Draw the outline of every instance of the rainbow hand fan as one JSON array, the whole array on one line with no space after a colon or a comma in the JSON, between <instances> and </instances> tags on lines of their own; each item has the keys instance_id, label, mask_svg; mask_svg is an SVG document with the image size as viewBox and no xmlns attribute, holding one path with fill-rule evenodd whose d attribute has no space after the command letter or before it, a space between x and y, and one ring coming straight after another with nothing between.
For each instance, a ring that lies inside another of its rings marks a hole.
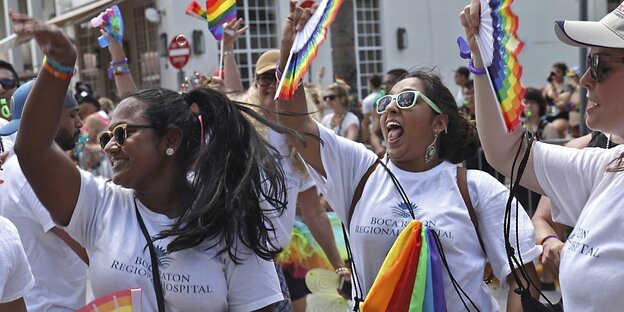
<instances>
[{"instance_id":1,"label":"rainbow hand fan","mask_svg":"<svg viewBox=\"0 0 624 312\"><path fill-rule=\"evenodd\" d=\"M476 38L492 89L500 106L502 117L509 133L521 122L520 117L525 108L522 102L525 90L521 83L522 69L517 57L525 44L517 37L518 17L512 12L510 7L514 0L481 0L481 22L479 32Z\"/></svg>"},{"instance_id":2,"label":"rainbow hand fan","mask_svg":"<svg viewBox=\"0 0 624 312\"><path fill-rule=\"evenodd\" d=\"M77 310L77 312L141 312L142 289L125 289L98 298L92 301L83 307Z\"/></svg>"},{"instance_id":3,"label":"rainbow hand fan","mask_svg":"<svg viewBox=\"0 0 624 312\"><path fill-rule=\"evenodd\" d=\"M216 40L221 40L223 36L223 24L232 21L236 19L237 12L236 1L234 0L206 0L206 10L209 27L210 32L212 33Z\"/></svg>"},{"instance_id":4,"label":"rainbow hand fan","mask_svg":"<svg viewBox=\"0 0 624 312\"><path fill-rule=\"evenodd\" d=\"M205 10L200 4L195 1L193 1L185 8L185 13L190 16L195 17L204 21L207 20L207 14Z\"/></svg>"},{"instance_id":5,"label":"rainbow hand fan","mask_svg":"<svg viewBox=\"0 0 624 312\"><path fill-rule=\"evenodd\" d=\"M326 38L327 30L335 18L343 0L322 0L314 13L301 31L296 34L285 68L284 72L277 89L275 99L279 99L288 100L292 99L302 77L304 77L311 63L315 58L320 47Z\"/></svg>"}]
</instances>

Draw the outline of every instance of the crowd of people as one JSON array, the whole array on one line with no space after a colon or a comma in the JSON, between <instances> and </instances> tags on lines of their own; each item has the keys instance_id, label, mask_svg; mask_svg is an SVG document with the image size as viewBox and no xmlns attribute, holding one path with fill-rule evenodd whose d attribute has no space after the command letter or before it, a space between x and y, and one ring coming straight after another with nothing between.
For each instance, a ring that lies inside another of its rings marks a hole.
<instances>
[{"instance_id":1,"label":"crowd of people","mask_svg":"<svg viewBox=\"0 0 624 312\"><path fill-rule=\"evenodd\" d=\"M335 272L336 294L356 308L366 303L388 253L402 231L413 218L432 230L439 241L438 251L447 268L441 274L445 311L523 311L524 298L516 291L527 283L527 296L539 298L540 290L553 290L558 276L564 311L618 311L624 302L617 294L622 287L618 265L624 251L615 234L621 228L618 189L622 182L624 130L619 122L621 83L624 79L624 2L599 22L564 21L555 23L555 33L563 43L590 48L587 71L555 62L543 86L525 88L523 123L508 134L499 114L475 38L480 24L480 1L472 0L459 15L472 52L469 66L456 69L453 91L430 67L410 71L398 68L368 78L368 96L357 102L356 91L339 78L325 85L323 68L314 84L300 82L291 100L274 99L296 33L311 18L312 8L301 8L292 0L282 31L279 49L266 51L256 60L254 80L245 88L233 52L236 40L249 30L241 18L224 26L222 76L212 77L198 73L181 90L141 89L134 82L123 47L110 37L111 76L115 81L118 103L99 95L89 84L72 83L77 52L70 38L58 28L27 16L9 13L17 35L33 36L46 57L35 80L21 81L11 63L0 62L0 311L74 311L93 299L124 289L141 288L143 311L306 311L306 272L317 267ZM500 307L483 278L487 266L507 290L507 307ZM581 92L588 92L587 120L580 120ZM582 122L594 131L581 137ZM513 236L503 229L510 223L515 226ZM565 148L548 142L569 141Z\"/></svg>"}]
</instances>

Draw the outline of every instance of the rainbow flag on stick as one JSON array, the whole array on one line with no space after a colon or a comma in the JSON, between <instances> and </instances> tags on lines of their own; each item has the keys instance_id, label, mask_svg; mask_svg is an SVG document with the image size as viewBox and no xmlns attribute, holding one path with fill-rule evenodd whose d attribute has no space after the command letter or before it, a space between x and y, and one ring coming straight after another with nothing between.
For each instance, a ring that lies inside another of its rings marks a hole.
<instances>
[{"instance_id":1,"label":"rainbow flag on stick","mask_svg":"<svg viewBox=\"0 0 624 312\"><path fill-rule=\"evenodd\" d=\"M193 1L186 7L185 12L187 15L195 17L202 20L207 20L207 14L205 10L200 4L195 1Z\"/></svg>"},{"instance_id":2,"label":"rainbow flag on stick","mask_svg":"<svg viewBox=\"0 0 624 312\"><path fill-rule=\"evenodd\" d=\"M315 58L320 47L326 38L327 30L335 18L339 9L342 4L343 0L322 0L314 13L301 31L297 33L281 80L276 91L275 99L281 99L288 100L292 99L300 81L305 75L311 63Z\"/></svg>"},{"instance_id":3,"label":"rainbow flag on stick","mask_svg":"<svg viewBox=\"0 0 624 312\"><path fill-rule=\"evenodd\" d=\"M235 0L207 0L206 3L207 18L210 32L212 33L216 40L221 40L223 35L223 24L232 21L236 19L237 9Z\"/></svg>"},{"instance_id":4,"label":"rainbow flag on stick","mask_svg":"<svg viewBox=\"0 0 624 312\"><path fill-rule=\"evenodd\" d=\"M520 80L522 75L522 67L519 62L518 57L524 45L517 35L518 24L518 18L511 10L512 0L481 0L481 23L479 32L477 36L477 41L490 82L493 91L500 105L501 115L508 131L512 131L515 127L521 123L520 117L525 108L522 102L525 90Z\"/></svg>"}]
</instances>

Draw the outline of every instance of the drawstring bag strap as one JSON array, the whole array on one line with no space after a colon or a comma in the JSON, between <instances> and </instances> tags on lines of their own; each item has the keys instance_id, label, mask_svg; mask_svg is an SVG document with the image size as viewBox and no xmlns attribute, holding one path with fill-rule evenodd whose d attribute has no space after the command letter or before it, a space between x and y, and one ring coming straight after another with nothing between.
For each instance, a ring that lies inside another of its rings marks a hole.
<instances>
[{"instance_id":1,"label":"drawstring bag strap","mask_svg":"<svg viewBox=\"0 0 624 312\"><path fill-rule=\"evenodd\" d=\"M149 235L142 218L139 212L137 203L136 202L136 198L134 198L135 209L138 222L141 228L142 233L147 242L147 248L149 249L151 261L152 279L156 295L158 310L158 312L165 312L163 290L160 278L159 269L159 261L158 261L152 239Z\"/></svg>"}]
</instances>

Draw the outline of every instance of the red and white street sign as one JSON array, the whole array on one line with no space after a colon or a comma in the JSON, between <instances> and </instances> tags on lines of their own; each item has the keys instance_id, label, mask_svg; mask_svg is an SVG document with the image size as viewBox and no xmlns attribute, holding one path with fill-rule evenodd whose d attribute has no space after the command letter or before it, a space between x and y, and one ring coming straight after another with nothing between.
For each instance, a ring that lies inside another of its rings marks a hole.
<instances>
[{"instance_id":1,"label":"red and white street sign","mask_svg":"<svg viewBox=\"0 0 624 312\"><path fill-rule=\"evenodd\" d=\"M174 67L178 69L182 69L188 62L190 58L191 52L191 48L189 43L187 39L184 35L177 35L171 42L168 47L169 51L169 59L171 63Z\"/></svg>"}]
</instances>

